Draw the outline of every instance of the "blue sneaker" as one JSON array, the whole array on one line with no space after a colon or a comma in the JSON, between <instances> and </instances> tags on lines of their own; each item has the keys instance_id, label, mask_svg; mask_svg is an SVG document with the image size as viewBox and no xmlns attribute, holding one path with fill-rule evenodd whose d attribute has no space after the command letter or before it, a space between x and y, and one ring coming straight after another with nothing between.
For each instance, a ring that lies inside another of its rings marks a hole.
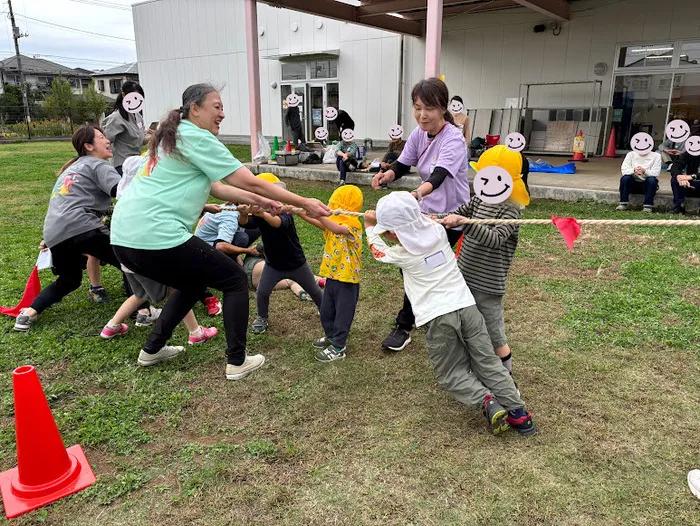
<instances>
[{"instance_id":1,"label":"blue sneaker","mask_svg":"<svg viewBox=\"0 0 700 526\"><path fill-rule=\"evenodd\" d=\"M253 322L252 327L252 332L255 334L261 334L265 332L268 326L268 319L257 316Z\"/></svg>"},{"instance_id":2,"label":"blue sneaker","mask_svg":"<svg viewBox=\"0 0 700 526\"><path fill-rule=\"evenodd\" d=\"M111 300L103 286L99 286L95 287L90 286L88 289L88 298L93 301L97 303L103 303L110 302Z\"/></svg>"},{"instance_id":3,"label":"blue sneaker","mask_svg":"<svg viewBox=\"0 0 700 526\"><path fill-rule=\"evenodd\" d=\"M332 345L330 345L323 350L319 350L316 354L316 360L323 362L330 362L345 359L346 355L345 352L347 347L339 348Z\"/></svg>"},{"instance_id":4,"label":"blue sneaker","mask_svg":"<svg viewBox=\"0 0 700 526\"><path fill-rule=\"evenodd\" d=\"M520 408L509 412L506 420L509 425L519 433L524 436L532 435L536 433L536 429L531 414L524 409Z\"/></svg>"},{"instance_id":5,"label":"blue sneaker","mask_svg":"<svg viewBox=\"0 0 700 526\"><path fill-rule=\"evenodd\" d=\"M483 413L487 419L489 430L495 435L500 433L508 429L508 423L505 421L508 414L505 408L501 406L495 398L491 395L487 394L483 403Z\"/></svg>"}]
</instances>

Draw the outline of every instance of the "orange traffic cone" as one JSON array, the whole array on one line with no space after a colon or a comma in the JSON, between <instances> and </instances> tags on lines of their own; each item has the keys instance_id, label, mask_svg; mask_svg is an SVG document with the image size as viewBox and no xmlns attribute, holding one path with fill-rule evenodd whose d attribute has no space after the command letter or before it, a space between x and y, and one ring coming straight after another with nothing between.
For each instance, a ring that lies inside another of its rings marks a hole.
<instances>
[{"instance_id":1,"label":"orange traffic cone","mask_svg":"<svg viewBox=\"0 0 700 526\"><path fill-rule=\"evenodd\" d=\"M27 282L22 298L17 306L13 307L0 307L0 314L16 317L19 315L21 309L29 307L41 291L41 285L37 267L35 266Z\"/></svg>"},{"instance_id":2,"label":"orange traffic cone","mask_svg":"<svg viewBox=\"0 0 700 526\"><path fill-rule=\"evenodd\" d=\"M0 474L0 488L7 518L13 518L56 501L88 487L94 483L96 478L80 446L76 445L66 449L64 445L38 378L34 366L23 366L13 370L13 383L18 466Z\"/></svg>"},{"instance_id":3,"label":"orange traffic cone","mask_svg":"<svg viewBox=\"0 0 700 526\"><path fill-rule=\"evenodd\" d=\"M606 150L604 156L604 157L609 158L613 158L617 157L615 145L616 145L616 132L614 126L611 130L611 132Z\"/></svg>"}]
</instances>

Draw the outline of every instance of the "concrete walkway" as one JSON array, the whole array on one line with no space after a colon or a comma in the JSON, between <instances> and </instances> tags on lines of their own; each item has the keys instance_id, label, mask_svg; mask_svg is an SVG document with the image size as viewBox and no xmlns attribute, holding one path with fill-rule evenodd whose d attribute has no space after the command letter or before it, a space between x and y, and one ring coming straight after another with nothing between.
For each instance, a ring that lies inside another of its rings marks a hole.
<instances>
[{"instance_id":1,"label":"concrete walkway","mask_svg":"<svg viewBox=\"0 0 700 526\"><path fill-rule=\"evenodd\" d=\"M621 158L614 159L602 158L594 158L586 163L577 163L577 173L572 175L539 173L530 173L528 183L532 198L545 198L566 201L591 200L602 203L616 205L619 201L619 187ZM338 182L338 172L335 165L309 165L285 166L247 163L247 166L255 173L271 172L281 178L292 178L305 180ZM655 200L655 208L660 211L669 210L673 207L669 173L664 171L660 177L660 187ZM419 185L420 181L418 176L414 172L391 184L389 188L414 189ZM353 172L348 174L347 182L359 185L370 185L374 173ZM528 156L532 160L542 159L555 166L564 164L568 161L565 157ZM685 202L688 211L698 211L699 199L690 199ZM642 195L631 195L632 206L642 208ZM474 177L474 172L470 167L469 174L470 182ZM371 154L367 158L380 157L381 153Z\"/></svg>"}]
</instances>

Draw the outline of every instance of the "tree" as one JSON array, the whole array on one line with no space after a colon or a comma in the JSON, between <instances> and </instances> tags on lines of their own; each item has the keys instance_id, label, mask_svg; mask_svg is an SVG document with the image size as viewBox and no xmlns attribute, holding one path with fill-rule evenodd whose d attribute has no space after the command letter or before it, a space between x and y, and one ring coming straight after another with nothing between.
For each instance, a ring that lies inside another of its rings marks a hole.
<instances>
[{"instance_id":1,"label":"tree","mask_svg":"<svg viewBox=\"0 0 700 526\"><path fill-rule=\"evenodd\" d=\"M6 84L4 87L4 92L0 97L0 121L10 123L18 123L24 121L24 113L21 90L19 86ZM28 102L32 119L36 119L41 117L41 108L36 104L39 93L37 90L28 84L26 85Z\"/></svg>"},{"instance_id":2,"label":"tree","mask_svg":"<svg viewBox=\"0 0 700 526\"><path fill-rule=\"evenodd\" d=\"M65 118L70 121L72 116L73 96L71 85L66 79L60 75L53 79L50 90L45 99L44 107L50 117L59 118Z\"/></svg>"},{"instance_id":3,"label":"tree","mask_svg":"<svg viewBox=\"0 0 700 526\"><path fill-rule=\"evenodd\" d=\"M93 78L88 87L84 92L82 97L83 101L83 107L87 120L93 123L98 123L109 106L109 103L106 97L105 97L95 89L95 82Z\"/></svg>"}]
</instances>

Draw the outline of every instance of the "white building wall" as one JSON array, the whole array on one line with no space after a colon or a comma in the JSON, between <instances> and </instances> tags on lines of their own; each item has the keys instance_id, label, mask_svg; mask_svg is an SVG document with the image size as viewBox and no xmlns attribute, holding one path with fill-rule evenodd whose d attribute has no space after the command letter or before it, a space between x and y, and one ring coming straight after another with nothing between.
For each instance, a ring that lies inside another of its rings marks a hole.
<instances>
[{"instance_id":1,"label":"white building wall","mask_svg":"<svg viewBox=\"0 0 700 526\"><path fill-rule=\"evenodd\" d=\"M629 42L639 43L683 39L696 39L700 37L700 0L666 0L662 4L657 0L580 0L572 3L572 19L562 24L561 33L556 37L550 30L535 34L532 29L534 25L552 21L545 16L524 8L481 14L465 14L445 19L443 27L441 70L452 95L461 94L467 108L503 108L508 98L519 97L520 83L595 80L602 80L602 105L610 104L614 64L618 44ZM550 86L531 89L530 105L534 107L588 107L591 101L591 87L581 86ZM411 86L423 77L425 45L422 40L407 36L406 88L405 97L409 96ZM593 66L601 61L608 65L608 72L600 78L593 73ZM407 103L404 108L406 120L410 115L410 107Z\"/></svg>"},{"instance_id":2,"label":"white building wall","mask_svg":"<svg viewBox=\"0 0 700 526\"><path fill-rule=\"evenodd\" d=\"M145 111L146 122L158 120L169 110L181 106L181 94L188 85L207 81L224 88L221 93L226 116L222 124L222 135L250 135L245 38L244 6L242 0L154 0L133 6L134 26L141 83L147 95ZM274 56L340 50L338 69L340 104L356 121L358 137L386 138L388 127L396 121L398 90L398 36L391 33L258 4L258 25L265 33L259 36L261 97L263 130L266 135L282 135L281 82L281 62Z\"/></svg>"}]
</instances>

